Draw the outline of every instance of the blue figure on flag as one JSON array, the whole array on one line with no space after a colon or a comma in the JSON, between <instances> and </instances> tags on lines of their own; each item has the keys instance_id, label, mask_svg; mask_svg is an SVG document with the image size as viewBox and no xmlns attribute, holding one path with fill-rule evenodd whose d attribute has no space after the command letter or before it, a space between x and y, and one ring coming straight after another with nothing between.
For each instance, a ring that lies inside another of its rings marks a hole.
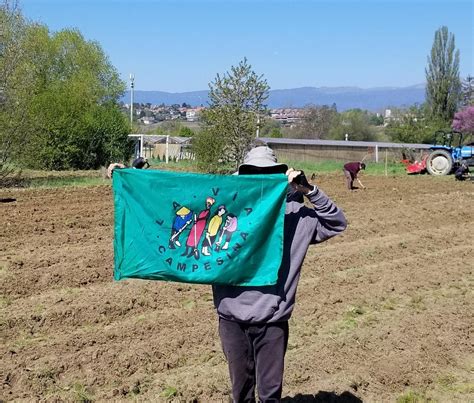
<instances>
[{"instance_id":1,"label":"blue figure on flag","mask_svg":"<svg viewBox=\"0 0 474 403\"><path fill-rule=\"evenodd\" d=\"M169 242L169 248L174 249L181 246L181 244L179 241L179 237L180 235L192 221L192 212L188 208L183 206L176 212L176 216L173 222L171 236Z\"/></svg>"}]
</instances>

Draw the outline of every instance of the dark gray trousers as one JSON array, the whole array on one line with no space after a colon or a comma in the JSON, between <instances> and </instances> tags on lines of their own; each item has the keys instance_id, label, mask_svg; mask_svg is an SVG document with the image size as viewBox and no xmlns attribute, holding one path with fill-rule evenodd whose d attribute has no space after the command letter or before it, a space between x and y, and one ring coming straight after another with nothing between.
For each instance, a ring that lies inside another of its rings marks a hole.
<instances>
[{"instance_id":1,"label":"dark gray trousers","mask_svg":"<svg viewBox=\"0 0 474 403\"><path fill-rule=\"evenodd\" d=\"M282 322L254 325L225 320L220 317L219 322L219 332L224 353L228 362L229 370L232 386L232 396L234 402L255 402L255 386L257 386L259 401L264 402L279 402L281 398L284 366L284 359L288 342L288 321Z\"/></svg>"}]
</instances>

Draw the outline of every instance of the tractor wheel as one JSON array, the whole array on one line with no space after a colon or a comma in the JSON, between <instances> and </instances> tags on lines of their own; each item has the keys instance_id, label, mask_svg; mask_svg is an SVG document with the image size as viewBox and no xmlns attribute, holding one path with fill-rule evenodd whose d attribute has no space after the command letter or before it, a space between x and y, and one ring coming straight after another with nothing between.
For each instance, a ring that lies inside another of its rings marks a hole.
<instances>
[{"instance_id":1,"label":"tractor wheel","mask_svg":"<svg viewBox=\"0 0 474 403\"><path fill-rule=\"evenodd\" d=\"M445 150L435 150L430 153L426 161L426 168L429 173L436 176L446 175L450 173L452 169L453 165L453 160L449 152Z\"/></svg>"}]
</instances>

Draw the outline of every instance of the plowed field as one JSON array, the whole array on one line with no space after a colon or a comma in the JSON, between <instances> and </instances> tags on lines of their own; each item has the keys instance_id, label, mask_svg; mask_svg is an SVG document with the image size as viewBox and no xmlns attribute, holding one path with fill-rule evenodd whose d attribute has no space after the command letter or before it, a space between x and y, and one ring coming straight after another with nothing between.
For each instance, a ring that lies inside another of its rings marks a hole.
<instances>
[{"instance_id":1,"label":"plowed field","mask_svg":"<svg viewBox=\"0 0 474 403\"><path fill-rule=\"evenodd\" d=\"M351 193L344 188L342 176L326 175L316 181L345 211L350 225L344 234L309 250L303 269L295 310L291 320L284 389L285 401L379 402L396 400L401 396L417 396L441 402L474 400L473 326L474 322L473 273L474 183L455 183L454 177L365 177L368 190ZM229 392L227 368L220 346L210 287L150 281L113 281L113 206L110 186L98 187L0 191L0 198L15 197L17 202L0 204L0 361L0 400L18 400L99 400L190 401L209 402L226 400Z\"/></svg>"}]
</instances>

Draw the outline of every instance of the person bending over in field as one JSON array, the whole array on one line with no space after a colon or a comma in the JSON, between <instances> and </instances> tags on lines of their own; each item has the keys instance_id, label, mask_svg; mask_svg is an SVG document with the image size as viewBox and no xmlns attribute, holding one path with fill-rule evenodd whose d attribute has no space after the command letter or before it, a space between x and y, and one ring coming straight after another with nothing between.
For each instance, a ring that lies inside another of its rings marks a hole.
<instances>
[{"instance_id":1,"label":"person bending over in field","mask_svg":"<svg viewBox=\"0 0 474 403\"><path fill-rule=\"evenodd\" d=\"M470 175L469 174L469 168L466 162L462 162L455 172L455 179L459 181L465 181L463 180L469 179Z\"/></svg>"},{"instance_id":2,"label":"person bending over in field","mask_svg":"<svg viewBox=\"0 0 474 403\"><path fill-rule=\"evenodd\" d=\"M344 165L343 170L346 179L347 187L350 190L354 190L358 187L354 187L353 184L354 180L358 180L357 181L363 190L364 189L366 188L362 183L358 177L360 170L365 170L366 166L364 163L360 162L349 162Z\"/></svg>"},{"instance_id":3,"label":"person bending over in field","mask_svg":"<svg viewBox=\"0 0 474 403\"><path fill-rule=\"evenodd\" d=\"M147 158L141 157L137 157L132 163L132 167L137 169L141 169L145 168L146 169L150 167L150 165L148 162Z\"/></svg>"},{"instance_id":4,"label":"person bending over in field","mask_svg":"<svg viewBox=\"0 0 474 403\"><path fill-rule=\"evenodd\" d=\"M139 169L148 168L151 166L148 162L147 158L141 157L137 157L132 163L132 168ZM112 177L113 170L116 168L126 168L126 165L125 165L121 163L114 163L110 164L107 170L107 174L108 178Z\"/></svg>"}]
</instances>

